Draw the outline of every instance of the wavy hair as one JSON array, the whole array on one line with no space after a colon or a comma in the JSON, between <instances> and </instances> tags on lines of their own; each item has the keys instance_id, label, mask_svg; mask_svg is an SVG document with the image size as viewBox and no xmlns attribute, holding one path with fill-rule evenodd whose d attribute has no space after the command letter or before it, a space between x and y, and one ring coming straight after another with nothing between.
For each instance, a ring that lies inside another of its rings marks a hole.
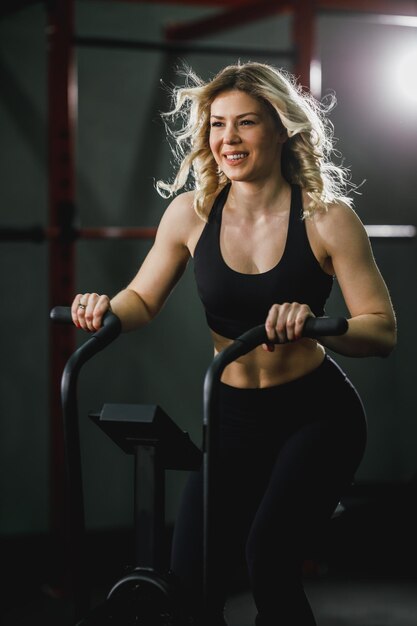
<instances>
[{"instance_id":1,"label":"wavy hair","mask_svg":"<svg viewBox=\"0 0 417 626\"><path fill-rule=\"evenodd\" d=\"M162 115L178 166L176 175L172 183L157 181L155 186L161 195L168 198L179 190L190 188L195 189L194 206L197 213L203 220L207 221L213 199L217 192L229 182L225 174L219 169L210 149L209 143L211 102L221 93L232 90L240 90L262 101L285 128L288 136L282 151L282 173L287 182L300 185L308 194L310 201L304 212L304 217L311 217L315 211L325 211L329 204L339 200L351 206L353 200L347 196L348 188L352 186L348 169L333 162L332 157L337 154L334 148L333 126L326 116L335 104L335 97L331 97L327 105L316 100L299 86L292 74L255 61L225 67L210 81L204 82L190 69L184 70L186 86L174 88L172 92L173 109Z\"/></svg>"}]
</instances>

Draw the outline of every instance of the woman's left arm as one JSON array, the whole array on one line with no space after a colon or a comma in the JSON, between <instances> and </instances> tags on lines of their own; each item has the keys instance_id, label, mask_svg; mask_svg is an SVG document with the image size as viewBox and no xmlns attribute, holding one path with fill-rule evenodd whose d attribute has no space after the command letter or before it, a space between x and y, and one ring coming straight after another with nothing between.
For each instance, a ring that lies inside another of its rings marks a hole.
<instances>
[{"instance_id":1,"label":"woman's left arm","mask_svg":"<svg viewBox=\"0 0 417 626\"><path fill-rule=\"evenodd\" d=\"M325 337L320 340L323 345L340 354L355 357L379 356L387 357L396 345L396 322L393 308L387 287L376 264L365 228L354 211L345 205L333 205L326 214L318 216L314 219L315 227L324 247L340 286L345 302L350 314L348 331L345 335L338 337Z\"/></svg>"}]
</instances>

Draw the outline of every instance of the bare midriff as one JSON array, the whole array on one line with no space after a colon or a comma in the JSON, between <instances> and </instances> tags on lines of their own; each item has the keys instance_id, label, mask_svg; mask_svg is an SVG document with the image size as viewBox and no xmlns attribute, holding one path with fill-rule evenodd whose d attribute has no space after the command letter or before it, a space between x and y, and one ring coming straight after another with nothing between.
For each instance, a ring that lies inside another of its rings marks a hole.
<instances>
[{"instance_id":1,"label":"bare midriff","mask_svg":"<svg viewBox=\"0 0 417 626\"><path fill-rule=\"evenodd\" d=\"M324 348L315 340L305 338L285 344L276 345L274 352L268 352L260 346L227 366L223 373L221 380L228 385L239 388L265 388L284 384L313 372L323 362L325 354ZM220 352L233 342L213 332L212 333L216 354Z\"/></svg>"}]
</instances>

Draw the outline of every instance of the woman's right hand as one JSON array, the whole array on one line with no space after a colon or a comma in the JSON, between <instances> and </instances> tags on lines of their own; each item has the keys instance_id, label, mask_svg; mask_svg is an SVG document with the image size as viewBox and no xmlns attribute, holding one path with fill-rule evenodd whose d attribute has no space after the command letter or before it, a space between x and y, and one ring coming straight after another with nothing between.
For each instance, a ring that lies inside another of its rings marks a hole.
<instances>
[{"instance_id":1,"label":"woman's right hand","mask_svg":"<svg viewBox=\"0 0 417 626\"><path fill-rule=\"evenodd\" d=\"M105 313L111 309L110 298L106 295L100 295L96 293L86 293L82 294L77 294L73 301L71 308L71 313L74 324L79 328L81 328L86 331L95 332L102 326L102 320Z\"/></svg>"}]
</instances>

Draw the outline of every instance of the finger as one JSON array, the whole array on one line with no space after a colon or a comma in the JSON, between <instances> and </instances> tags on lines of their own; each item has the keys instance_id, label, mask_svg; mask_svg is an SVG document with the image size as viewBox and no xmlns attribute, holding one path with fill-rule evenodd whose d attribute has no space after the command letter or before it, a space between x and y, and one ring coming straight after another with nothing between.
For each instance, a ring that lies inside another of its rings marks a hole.
<instances>
[{"instance_id":1,"label":"finger","mask_svg":"<svg viewBox=\"0 0 417 626\"><path fill-rule=\"evenodd\" d=\"M98 299L94 308L93 312L92 325L95 331L102 327L103 317L107 311L111 310L110 298L106 295L101 295Z\"/></svg>"},{"instance_id":2,"label":"finger","mask_svg":"<svg viewBox=\"0 0 417 626\"><path fill-rule=\"evenodd\" d=\"M89 331L93 332L97 329L93 326L94 312L95 308L100 296L96 293L92 293L88 295L88 300L86 304L86 307L84 311L84 317L86 325Z\"/></svg>"},{"instance_id":3,"label":"finger","mask_svg":"<svg viewBox=\"0 0 417 626\"><path fill-rule=\"evenodd\" d=\"M301 336L302 327L304 322L304 306L294 301L289 307L286 323L286 331L287 339L289 342L293 341L299 337L297 336Z\"/></svg>"},{"instance_id":4,"label":"finger","mask_svg":"<svg viewBox=\"0 0 417 626\"><path fill-rule=\"evenodd\" d=\"M81 297L82 299L83 294L77 294L74 299L71 306L71 315L73 323L79 328L80 328L80 324L78 318L78 308L80 303Z\"/></svg>"},{"instance_id":5,"label":"finger","mask_svg":"<svg viewBox=\"0 0 417 626\"><path fill-rule=\"evenodd\" d=\"M303 329L306 321L309 317L315 317L308 305L302 305L299 310L296 317L294 333L295 333L294 339L298 339L302 338Z\"/></svg>"},{"instance_id":6,"label":"finger","mask_svg":"<svg viewBox=\"0 0 417 626\"><path fill-rule=\"evenodd\" d=\"M278 304L274 304L269 311L265 324L265 328L268 339L273 343L277 340L276 329L276 325L279 313L279 308L280 308Z\"/></svg>"},{"instance_id":7,"label":"finger","mask_svg":"<svg viewBox=\"0 0 417 626\"><path fill-rule=\"evenodd\" d=\"M279 341L279 343L287 343L288 339L287 334L287 321L289 313L291 306L289 303L283 303L279 308L279 312L275 327L275 331Z\"/></svg>"},{"instance_id":8,"label":"finger","mask_svg":"<svg viewBox=\"0 0 417 626\"><path fill-rule=\"evenodd\" d=\"M79 327L87 331L89 330L87 322L85 318L89 300L90 295L89 293L81 294L76 311L76 315L79 323Z\"/></svg>"}]
</instances>

